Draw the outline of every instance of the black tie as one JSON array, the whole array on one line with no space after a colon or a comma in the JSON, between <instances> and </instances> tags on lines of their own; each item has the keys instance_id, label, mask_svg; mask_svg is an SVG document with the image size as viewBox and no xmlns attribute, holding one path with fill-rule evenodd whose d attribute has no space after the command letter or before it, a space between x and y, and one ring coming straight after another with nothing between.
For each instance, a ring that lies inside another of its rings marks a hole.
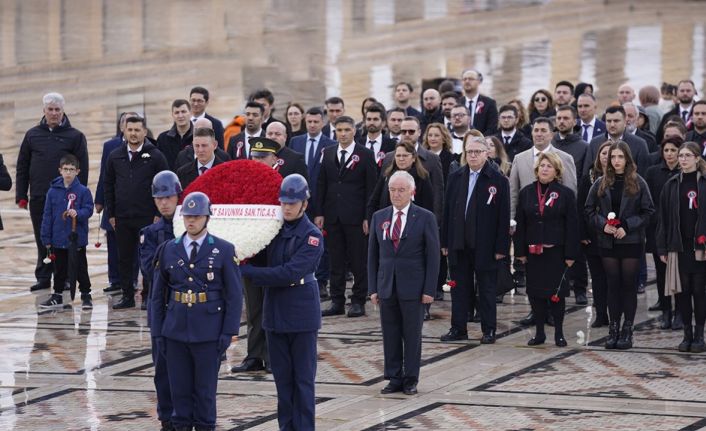
<instances>
[{"instance_id":1,"label":"black tie","mask_svg":"<svg viewBox=\"0 0 706 431\"><path fill-rule=\"evenodd\" d=\"M133 161L137 156L139 152L137 151L129 151L130 155L130 161Z\"/></svg>"},{"instance_id":2,"label":"black tie","mask_svg":"<svg viewBox=\"0 0 706 431\"><path fill-rule=\"evenodd\" d=\"M369 140L370 150L374 152L374 146L376 142L376 140L371 140L370 142Z\"/></svg>"},{"instance_id":3,"label":"black tie","mask_svg":"<svg viewBox=\"0 0 706 431\"><path fill-rule=\"evenodd\" d=\"M504 136L504 141L506 142L504 142L506 146L510 144L510 138L511 140L510 136Z\"/></svg>"},{"instance_id":4,"label":"black tie","mask_svg":"<svg viewBox=\"0 0 706 431\"><path fill-rule=\"evenodd\" d=\"M202 175L209 169L205 166L201 166L199 169L200 171L200 175Z\"/></svg>"},{"instance_id":5,"label":"black tie","mask_svg":"<svg viewBox=\"0 0 706 431\"><path fill-rule=\"evenodd\" d=\"M340 170L342 173L345 167L346 153L348 152L345 150L341 150L340 163Z\"/></svg>"},{"instance_id":6,"label":"black tie","mask_svg":"<svg viewBox=\"0 0 706 431\"><path fill-rule=\"evenodd\" d=\"M191 244L190 261L191 262L193 263L196 259L198 251L198 242L196 241L192 241Z\"/></svg>"},{"instance_id":7,"label":"black tie","mask_svg":"<svg viewBox=\"0 0 706 431\"><path fill-rule=\"evenodd\" d=\"M306 163L310 166L313 165L314 161L315 153L316 140L314 138L310 138L310 147L308 156L308 163Z\"/></svg>"}]
</instances>

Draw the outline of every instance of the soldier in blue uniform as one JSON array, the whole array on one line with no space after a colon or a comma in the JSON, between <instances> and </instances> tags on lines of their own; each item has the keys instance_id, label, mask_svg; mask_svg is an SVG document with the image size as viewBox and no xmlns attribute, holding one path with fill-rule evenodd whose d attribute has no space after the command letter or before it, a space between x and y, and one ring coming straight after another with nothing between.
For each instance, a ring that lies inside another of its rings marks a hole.
<instances>
[{"instance_id":1,"label":"soldier in blue uniform","mask_svg":"<svg viewBox=\"0 0 706 431\"><path fill-rule=\"evenodd\" d=\"M263 322L278 398L278 419L280 430L315 430L315 380L317 361L317 337L321 324L320 304L318 283L314 275L323 251L323 239L320 231L305 214L310 194L306 180L300 174L292 174L283 179L280 191L280 199L284 222L283 227L267 249L268 267L255 267L247 263L241 266L243 276L250 277L255 285L265 287Z\"/></svg>"},{"instance_id":2,"label":"soldier in blue uniform","mask_svg":"<svg viewBox=\"0 0 706 431\"><path fill-rule=\"evenodd\" d=\"M166 356L173 409L171 420L175 430L214 430L216 421L216 394L221 355L229 348L232 337L238 334L242 307L242 286L238 262L233 245L208 233L207 224L212 211L209 198L202 192L193 192L185 197L181 211L186 233L164 245L155 264L150 313L150 325L156 348Z\"/></svg>"},{"instance_id":3,"label":"soldier in blue uniform","mask_svg":"<svg viewBox=\"0 0 706 431\"><path fill-rule=\"evenodd\" d=\"M182 189L177 175L171 171L166 170L158 173L154 178L152 184L152 196L162 217L156 222L142 229L140 233L140 243L139 250L140 264L144 279L151 283L154 273L154 261L159 247L167 241L174 239L173 226L172 222ZM159 352L155 345L155 337L152 337L152 353L155 370L154 382L157 395L157 409L158 417L162 425L162 431L168 431L173 430L171 423L172 406L166 361L166 357ZM148 323L150 320L151 310L148 309Z\"/></svg>"}]
</instances>

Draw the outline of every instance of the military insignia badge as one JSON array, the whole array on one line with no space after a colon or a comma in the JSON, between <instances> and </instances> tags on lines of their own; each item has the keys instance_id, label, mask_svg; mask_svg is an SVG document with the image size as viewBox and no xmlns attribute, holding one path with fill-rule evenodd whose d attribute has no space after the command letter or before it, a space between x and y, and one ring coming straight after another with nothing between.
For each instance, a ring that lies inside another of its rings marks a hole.
<instances>
[{"instance_id":1,"label":"military insignia badge","mask_svg":"<svg viewBox=\"0 0 706 431\"><path fill-rule=\"evenodd\" d=\"M144 244L144 234L143 234L141 235L140 236L140 240L139 238L140 244Z\"/></svg>"},{"instance_id":2,"label":"military insignia badge","mask_svg":"<svg viewBox=\"0 0 706 431\"><path fill-rule=\"evenodd\" d=\"M213 281L214 279L214 273L212 272L208 272L207 275L207 280L209 281Z\"/></svg>"},{"instance_id":3,"label":"military insignia badge","mask_svg":"<svg viewBox=\"0 0 706 431\"><path fill-rule=\"evenodd\" d=\"M220 250L219 252L219 249L215 248L212 250L212 254L216 255L219 254Z\"/></svg>"},{"instance_id":4,"label":"military insignia badge","mask_svg":"<svg viewBox=\"0 0 706 431\"><path fill-rule=\"evenodd\" d=\"M320 242L319 238L318 238L314 236L309 236L308 239L308 245L315 247L318 247Z\"/></svg>"},{"instance_id":5,"label":"military insignia badge","mask_svg":"<svg viewBox=\"0 0 706 431\"><path fill-rule=\"evenodd\" d=\"M187 205L188 208L192 209L196 206L196 202L193 200L191 200Z\"/></svg>"},{"instance_id":6,"label":"military insignia badge","mask_svg":"<svg viewBox=\"0 0 706 431\"><path fill-rule=\"evenodd\" d=\"M177 263L179 266L183 266L184 264L184 260L180 259L177 262Z\"/></svg>"}]
</instances>

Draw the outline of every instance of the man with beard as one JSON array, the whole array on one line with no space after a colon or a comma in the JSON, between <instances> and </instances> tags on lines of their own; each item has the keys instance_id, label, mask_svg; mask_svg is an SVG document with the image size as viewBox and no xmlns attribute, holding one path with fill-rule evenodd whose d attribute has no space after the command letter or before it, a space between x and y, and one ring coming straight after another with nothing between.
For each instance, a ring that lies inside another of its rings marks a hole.
<instances>
[{"instance_id":1,"label":"man with beard","mask_svg":"<svg viewBox=\"0 0 706 431\"><path fill-rule=\"evenodd\" d=\"M694 101L694 97L697 93L694 82L687 79L679 82L677 88L677 97L680 102L664 115L656 134L657 142L661 142L664 136L664 128L667 122L674 116L679 116L687 127L688 130L691 125L691 118Z\"/></svg>"},{"instance_id":2,"label":"man with beard","mask_svg":"<svg viewBox=\"0 0 706 431\"><path fill-rule=\"evenodd\" d=\"M653 155L652 164L655 164L660 158L659 149L654 136L649 132L642 130L637 127L637 121L639 116L639 112L636 106L631 102L627 102L622 105L626 113L626 132L641 138L646 142L649 152Z\"/></svg>"},{"instance_id":3,"label":"man with beard","mask_svg":"<svg viewBox=\"0 0 706 431\"><path fill-rule=\"evenodd\" d=\"M395 141L382 133L386 123L386 113L384 108L380 103L375 103L366 110L365 117L365 128L367 135L359 137L357 143L371 150L375 156L375 161L379 172L386 154L395 150Z\"/></svg>"},{"instance_id":4,"label":"man with beard","mask_svg":"<svg viewBox=\"0 0 706 431\"><path fill-rule=\"evenodd\" d=\"M517 129L518 112L516 107L510 104L501 106L499 113L499 123L500 131L495 136L500 139L504 146L511 164L517 154L532 147L532 141Z\"/></svg>"},{"instance_id":5,"label":"man with beard","mask_svg":"<svg viewBox=\"0 0 706 431\"><path fill-rule=\"evenodd\" d=\"M454 92L444 92L441 97L441 104L442 112L444 119L444 124L450 132L453 129L451 115L451 110L458 105L458 95Z\"/></svg>"},{"instance_id":6,"label":"man with beard","mask_svg":"<svg viewBox=\"0 0 706 431\"><path fill-rule=\"evenodd\" d=\"M451 109L451 115L452 127L451 131L452 145L452 152L455 154L461 154L463 151L463 146L464 136L469 129L469 112L467 107L462 105L458 105Z\"/></svg>"},{"instance_id":7,"label":"man with beard","mask_svg":"<svg viewBox=\"0 0 706 431\"><path fill-rule=\"evenodd\" d=\"M686 136L686 141L692 141L698 143L702 148L702 155L706 155L706 148L703 147L706 142L706 101L701 100L696 102L695 101L692 111L692 120L693 130L689 131Z\"/></svg>"},{"instance_id":8,"label":"man with beard","mask_svg":"<svg viewBox=\"0 0 706 431\"><path fill-rule=\"evenodd\" d=\"M396 106L404 110L406 115L409 116L421 117L421 112L412 107L410 103L410 99L413 92L413 88L412 85L406 82L400 82L395 86L394 97Z\"/></svg>"},{"instance_id":9,"label":"man with beard","mask_svg":"<svg viewBox=\"0 0 706 431\"><path fill-rule=\"evenodd\" d=\"M571 103L573 98L574 86L571 82L567 81L560 81L555 85L554 100L555 106L567 105Z\"/></svg>"},{"instance_id":10,"label":"man with beard","mask_svg":"<svg viewBox=\"0 0 706 431\"><path fill-rule=\"evenodd\" d=\"M261 137L263 134L262 125L264 112L264 106L254 101L249 101L245 107L245 116L246 120L245 129L237 135L231 138L229 142L228 151L229 156L233 160L250 158L250 150L251 146L250 139L254 137Z\"/></svg>"},{"instance_id":11,"label":"man with beard","mask_svg":"<svg viewBox=\"0 0 706 431\"><path fill-rule=\"evenodd\" d=\"M440 106L441 100L439 92L434 89L426 89L423 94L423 113L420 121L421 133L423 135L428 124L435 123L444 123L444 118Z\"/></svg>"},{"instance_id":12,"label":"man with beard","mask_svg":"<svg viewBox=\"0 0 706 431\"><path fill-rule=\"evenodd\" d=\"M498 114L496 101L490 97L480 94L479 89L483 81L483 76L478 70L468 69L463 72L462 77L462 81L464 98L459 102L468 108L470 128L476 129L485 135L491 135L495 133L498 125Z\"/></svg>"}]
</instances>

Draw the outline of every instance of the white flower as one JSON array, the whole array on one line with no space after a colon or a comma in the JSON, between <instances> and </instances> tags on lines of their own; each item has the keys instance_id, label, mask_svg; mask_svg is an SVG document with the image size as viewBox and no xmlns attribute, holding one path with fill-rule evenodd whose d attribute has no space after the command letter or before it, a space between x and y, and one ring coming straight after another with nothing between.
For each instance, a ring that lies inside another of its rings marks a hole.
<instances>
[{"instance_id":1,"label":"white flower","mask_svg":"<svg viewBox=\"0 0 706 431\"><path fill-rule=\"evenodd\" d=\"M610 220L612 220L616 218L616 216L615 212L609 212L608 216L607 214L607 219Z\"/></svg>"},{"instance_id":2,"label":"white flower","mask_svg":"<svg viewBox=\"0 0 706 431\"><path fill-rule=\"evenodd\" d=\"M47 257L43 259L43 263L45 264L49 264L51 263L51 259L48 257Z\"/></svg>"},{"instance_id":3,"label":"white flower","mask_svg":"<svg viewBox=\"0 0 706 431\"><path fill-rule=\"evenodd\" d=\"M150 158L151 157L149 153L143 153L141 157L144 159Z\"/></svg>"}]
</instances>

